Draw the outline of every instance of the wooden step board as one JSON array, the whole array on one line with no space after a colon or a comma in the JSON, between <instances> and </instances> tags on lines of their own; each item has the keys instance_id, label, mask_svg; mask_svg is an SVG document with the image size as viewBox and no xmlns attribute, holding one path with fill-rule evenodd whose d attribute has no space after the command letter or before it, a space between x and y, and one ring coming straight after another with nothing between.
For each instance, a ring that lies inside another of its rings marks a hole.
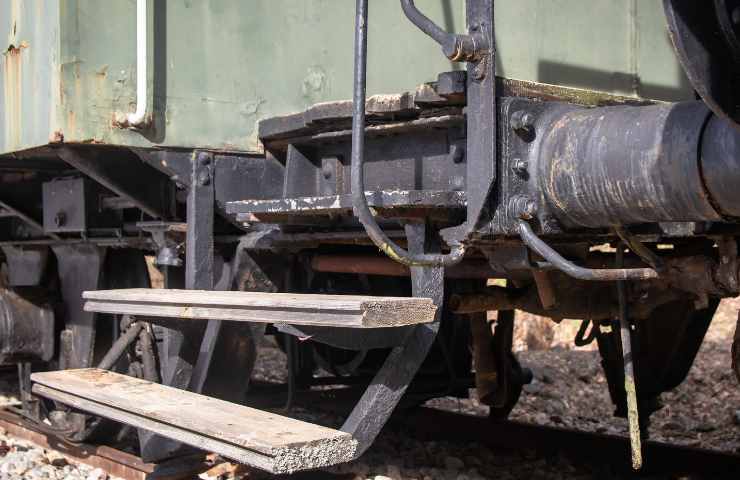
<instances>
[{"instance_id":1,"label":"wooden step board","mask_svg":"<svg viewBox=\"0 0 740 480\"><path fill-rule=\"evenodd\" d=\"M352 460L358 443L347 433L162 385L100 369L80 369L38 373L31 375L34 393L87 412L159 434L198 448L274 473L291 473L296 471L323 467Z\"/></svg>"},{"instance_id":2,"label":"wooden step board","mask_svg":"<svg viewBox=\"0 0 740 480\"><path fill-rule=\"evenodd\" d=\"M411 297L384 297L340 295L272 293L160 289L121 289L113 290L87 291L83 293L85 311L105 313L160 317L209 319L353 328L396 327L433 322L436 308L431 299Z\"/></svg>"}]
</instances>

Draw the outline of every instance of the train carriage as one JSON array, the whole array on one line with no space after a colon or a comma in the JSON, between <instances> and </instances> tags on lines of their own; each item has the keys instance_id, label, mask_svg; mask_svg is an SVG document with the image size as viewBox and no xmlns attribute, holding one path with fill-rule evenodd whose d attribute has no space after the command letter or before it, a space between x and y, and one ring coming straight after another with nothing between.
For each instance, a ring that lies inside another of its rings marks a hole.
<instances>
[{"instance_id":1,"label":"train carriage","mask_svg":"<svg viewBox=\"0 0 740 480\"><path fill-rule=\"evenodd\" d=\"M8 0L0 3L0 38L6 39L0 64L0 245L3 255L0 336L1 362L18 365L24 416L76 441L116 437L127 424L137 428L139 453L146 462L174 458L195 446L279 474L357 459L368 448L400 401L414 405L439 396L466 396L472 387L495 419L506 418L531 376L511 351L516 310L584 321L578 342L597 342L616 415L629 418L635 468L641 466L640 439L662 396L685 379L721 298L738 296L740 133L736 78L740 67L740 1L640 0L418 0L245 0ZM319 384L366 386L342 428L330 429L245 406L257 347L267 334L288 354L291 395Z\"/></svg>"}]
</instances>

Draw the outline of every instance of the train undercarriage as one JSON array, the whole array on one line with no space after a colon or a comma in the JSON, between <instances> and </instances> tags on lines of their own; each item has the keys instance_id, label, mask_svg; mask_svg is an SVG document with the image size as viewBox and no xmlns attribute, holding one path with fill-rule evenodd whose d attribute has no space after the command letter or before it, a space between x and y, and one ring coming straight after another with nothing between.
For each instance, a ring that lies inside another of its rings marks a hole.
<instances>
[{"instance_id":1,"label":"train undercarriage","mask_svg":"<svg viewBox=\"0 0 740 480\"><path fill-rule=\"evenodd\" d=\"M179 455L185 444L216 450L277 473L354 459L367 449L401 399L411 406L439 396L466 396L473 386L495 420L506 419L531 376L511 351L516 310L584 323L577 342L597 342L616 415L630 418L636 467L640 466L639 441L665 393L684 381L721 299L740 294L737 237L740 233L740 139L734 103L721 78L690 75L701 100L666 103L496 77L491 1L468 1L468 35L443 36L409 1L402 2L409 19L440 42L447 57L468 63L466 69L441 73L437 80L405 93L365 97L367 0L358 2L354 100L317 104L302 112L263 120L258 127L264 154L169 148L139 148L63 142L1 156L0 247L4 255L0 348L3 363L18 363L24 414L77 441L114 436L122 427L102 417L137 426L142 457L149 462ZM368 386L341 430L352 442L331 436L330 459L305 448L277 461L271 453L238 451L239 443L191 426L200 436L194 439L163 421L101 400L95 403L50 371L88 372L79 379L134 392L151 382L241 405L245 401L258 344L264 335L273 335L288 355L292 390L319 384ZM307 321L311 314L350 309L331 306L335 295L429 298L437 312L419 324L358 325ZM311 295L318 306L246 307L217 291ZM692 59L696 31L684 28L691 9L685 2L665 2L678 53ZM105 296L151 288L147 256L161 273L164 285L150 298ZM144 383L106 377L99 369L123 373ZM205 295L180 298L164 289L198 291ZM259 308L262 316L234 321L249 308ZM720 52L732 43L716 41Z\"/></svg>"}]
</instances>

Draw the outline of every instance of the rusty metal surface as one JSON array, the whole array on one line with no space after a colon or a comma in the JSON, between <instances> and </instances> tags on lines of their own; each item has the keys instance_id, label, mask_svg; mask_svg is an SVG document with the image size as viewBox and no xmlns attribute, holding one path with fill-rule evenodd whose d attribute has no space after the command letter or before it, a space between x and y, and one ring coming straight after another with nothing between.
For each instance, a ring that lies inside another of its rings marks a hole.
<instances>
[{"instance_id":1,"label":"rusty metal surface","mask_svg":"<svg viewBox=\"0 0 740 480\"><path fill-rule=\"evenodd\" d=\"M311 260L311 268L316 271L321 272L379 275L399 277L410 277L410 268L386 257L374 255L321 254L314 256ZM494 271L486 260L480 259L467 259L458 264L445 269L445 277L456 279L482 279L494 277L503 273Z\"/></svg>"},{"instance_id":2,"label":"rusty metal surface","mask_svg":"<svg viewBox=\"0 0 740 480\"><path fill-rule=\"evenodd\" d=\"M0 409L0 426L11 436L32 442L42 448L55 450L62 454L73 463L79 463L87 465L93 468L100 468L112 476L127 480L147 480L155 478L159 480L174 480L190 478L207 468L202 462L202 457L185 458L179 465L172 464L164 465L142 462L137 456L106 446L96 446L84 444L72 444L50 434L42 432L14 413Z\"/></svg>"},{"instance_id":3,"label":"rusty metal surface","mask_svg":"<svg viewBox=\"0 0 740 480\"><path fill-rule=\"evenodd\" d=\"M56 67L59 29L58 20L59 2L48 2L44 0L6 0L0 4L0 83L3 92L0 98L0 152L17 150L51 142L55 110L59 102L58 76Z\"/></svg>"}]
</instances>

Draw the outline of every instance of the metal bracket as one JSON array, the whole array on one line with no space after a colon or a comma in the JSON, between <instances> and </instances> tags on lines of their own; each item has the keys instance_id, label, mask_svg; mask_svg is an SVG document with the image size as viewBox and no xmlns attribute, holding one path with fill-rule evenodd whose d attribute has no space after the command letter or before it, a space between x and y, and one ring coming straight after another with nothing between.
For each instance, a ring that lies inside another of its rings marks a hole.
<instances>
[{"instance_id":1,"label":"metal bracket","mask_svg":"<svg viewBox=\"0 0 740 480\"><path fill-rule=\"evenodd\" d=\"M465 241L476 232L484 234L490 233L490 226L482 226L485 213L491 210L490 201L490 194L496 179L497 153L496 149L497 127L496 117L497 107L495 71L496 55L494 39L494 0L466 0L466 19L469 36L482 38L485 52L480 52L467 62L467 103L466 112L467 134L466 157L466 183L467 217L464 225L444 230L440 233L448 244L452 244Z\"/></svg>"},{"instance_id":2,"label":"metal bracket","mask_svg":"<svg viewBox=\"0 0 740 480\"><path fill-rule=\"evenodd\" d=\"M87 368L92 366L95 335L95 313L85 312L83 306L82 292L97 289L107 249L98 246L81 244L79 245L56 245L52 247L57 259L62 295L66 312L66 324L62 336L60 348L60 368Z\"/></svg>"},{"instance_id":3,"label":"metal bracket","mask_svg":"<svg viewBox=\"0 0 740 480\"><path fill-rule=\"evenodd\" d=\"M9 286L35 286L40 285L48 263L49 252L49 248L45 246L35 247L20 247L8 245L0 247L5 255L8 271Z\"/></svg>"},{"instance_id":4,"label":"metal bracket","mask_svg":"<svg viewBox=\"0 0 740 480\"><path fill-rule=\"evenodd\" d=\"M411 267L413 296L432 298L438 308L434 323L416 326L403 344L393 349L342 427L341 430L352 434L358 442L355 458L359 457L370 447L390 416L426 357L436 338L440 324L444 293L444 269L440 267ZM412 253L422 252L427 237L425 225L421 224L411 224L406 227L409 246Z\"/></svg>"},{"instance_id":5,"label":"metal bracket","mask_svg":"<svg viewBox=\"0 0 740 480\"><path fill-rule=\"evenodd\" d=\"M178 251L181 243L178 239L179 235L187 231L187 225L182 223L154 221L155 222L139 222L135 225L142 230L151 234L152 238L158 249L157 255L155 263L159 266L168 266L181 267L183 263Z\"/></svg>"}]
</instances>

